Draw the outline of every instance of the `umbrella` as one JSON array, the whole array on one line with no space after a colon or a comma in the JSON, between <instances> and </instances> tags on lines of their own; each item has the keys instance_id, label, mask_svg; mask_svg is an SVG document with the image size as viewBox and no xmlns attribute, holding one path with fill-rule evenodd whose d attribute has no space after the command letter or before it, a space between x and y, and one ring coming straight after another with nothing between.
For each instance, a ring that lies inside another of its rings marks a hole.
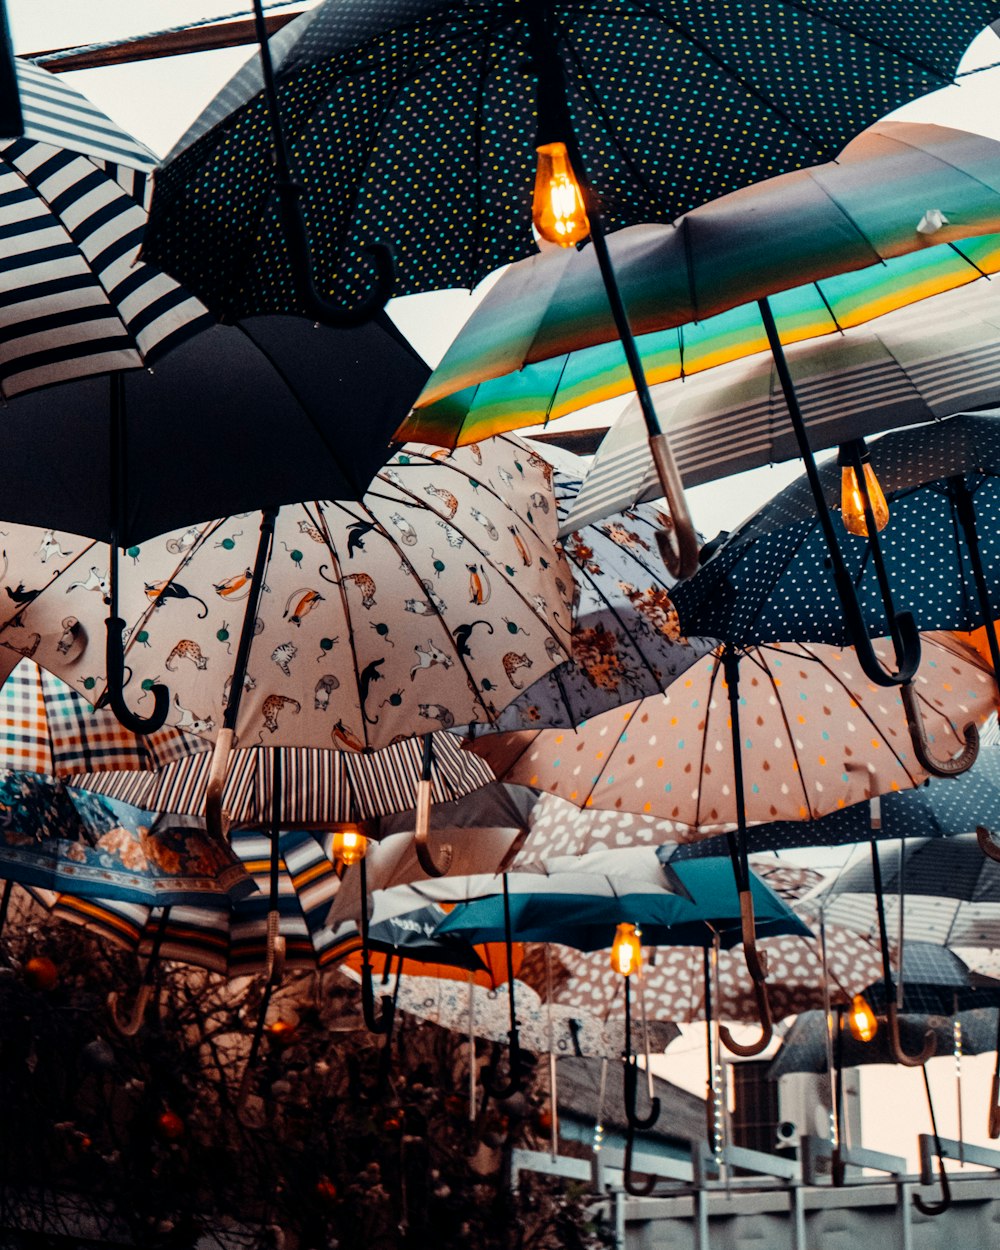
<instances>
[{"instance_id":1,"label":"umbrella","mask_svg":"<svg viewBox=\"0 0 1000 1250\"><path fill-rule=\"evenodd\" d=\"M533 677L565 658L572 577L553 547L555 525L548 466L519 439L464 449L441 462L417 447L396 453L361 503L316 502L219 520L130 549L135 571L122 590L119 612L130 634L121 660L142 692L169 675L173 699L156 696L155 709L177 726L218 740L224 758L237 734L242 745L379 747L405 736L480 719L487 721ZM41 664L100 695L114 689L113 673L88 643L102 618L107 554L90 542L57 533L55 554L33 530L12 532L5 543L20 586L12 592L0 635L12 643L39 635L34 654ZM64 638L67 611L78 621L70 645Z\"/></svg>"},{"instance_id":2,"label":"umbrella","mask_svg":"<svg viewBox=\"0 0 1000 1250\"><path fill-rule=\"evenodd\" d=\"M900 1031L904 1041L917 1045L929 1029L934 1033L937 1053L944 1054L954 1045L955 1021L961 1026L962 1054L975 1055L993 1050L996 1044L997 1008L969 1008L951 1019L905 1014L900 1017ZM781 1046L767 1068L767 1079L776 1080L785 1075L800 1072L824 1073L827 1069L827 1024L825 1012L811 1009L798 1015L783 1038ZM847 1069L869 1064L892 1063L893 1059L883 1033L879 1033L869 1042L859 1042L840 1024L836 1045L842 1050L838 1066Z\"/></svg>"},{"instance_id":3,"label":"umbrella","mask_svg":"<svg viewBox=\"0 0 1000 1250\"><path fill-rule=\"evenodd\" d=\"M885 430L947 417L959 412L996 405L1000 397L996 381L1000 352L1000 324L989 283L977 283L877 318L872 324L846 330L836 338L800 343L785 349L812 444L817 448L832 447ZM666 425L685 485L693 486L762 465L793 459L798 455L772 356L763 354L653 387L653 397ZM563 524L573 527L660 493L658 478L649 456L641 415L634 402L623 412L598 449L584 483Z\"/></svg>"},{"instance_id":4,"label":"umbrella","mask_svg":"<svg viewBox=\"0 0 1000 1250\"><path fill-rule=\"evenodd\" d=\"M259 264L265 300L273 293L337 320L369 317L393 289L393 257L384 236L404 252L402 293L467 280L530 251L526 188L496 203L497 175L527 175L532 138L538 155L532 221L540 236L569 248L590 236L613 318L638 394L675 526L660 537L671 568L693 572L697 544L669 445L662 436L605 238L606 229L648 219L672 221L680 212L762 176L832 157L845 140L884 112L886 103L928 89L922 74L949 74L965 32L983 18L971 0L944 37L936 22L933 40L897 38L902 25L873 24L842 5L833 24L823 12L772 21L768 2L739 13L740 32L708 11L682 29L668 8L656 13L633 3L624 28L618 10L551 5L507 8L440 0L418 20L403 4L377 22L329 3L278 44L278 75L266 40L261 0L254 0L262 62L224 90L166 166L162 196L167 205L151 236L153 253L170 254L172 271L197 273L198 286L213 307L239 302L254 284L245 243L238 248L238 288L232 289L234 253L192 244L190 232L207 230L202 204L229 198L240 182L241 220ZM765 30L769 53L789 39L798 54L803 36L837 52L803 94L788 93L784 74L769 80L753 48ZM320 169L333 159L333 176L311 181L327 247L317 248L284 134L292 120L297 161L315 139ZM316 107L315 87L324 101L377 69L388 108ZM398 171L398 132L412 141L422 124L434 127L433 160ZM468 165L473 164L475 228L459 232L454 214L469 180ZM374 289L351 253L376 240ZM670 85L689 82L692 71L706 84L693 118L686 86L674 95ZM818 128L817 98L843 75L865 85L831 93ZM749 147L730 124L736 102L743 116L754 116ZM267 108L276 187L260 123ZM395 228L397 203L406 203L405 224ZM302 91L298 71L305 68L312 89ZM258 246L264 238L277 242L276 255ZM380 134L393 137L375 160ZM450 142L438 141L443 113ZM480 172L487 172L488 192L477 183ZM603 101L598 124L592 101ZM246 147L247 126L257 141ZM237 231L224 232L229 248ZM400 177L408 191L398 200Z\"/></svg>"},{"instance_id":5,"label":"umbrella","mask_svg":"<svg viewBox=\"0 0 1000 1250\"><path fill-rule=\"evenodd\" d=\"M83 695L14 651L8 651L9 660L16 664L0 687L0 756L4 769L28 771L54 776L71 777L76 774L126 771L148 775L194 755L206 753L205 743L192 735L169 726L141 737L124 728L110 711L94 709ZM0 671L9 666L0 661Z\"/></svg>"},{"instance_id":6,"label":"umbrella","mask_svg":"<svg viewBox=\"0 0 1000 1250\"><path fill-rule=\"evenodd\" d=\"M949 947L1000 947L1000 864L982 855L976 835L967 833L947 838L916 837L880 849L880 856L886 918L890 925L898 924L905 899L905 924L908 937ZM822 908L828 920L870 935L875 933L875 885L872 865L863 859L846 867L831 884L807 902L811 910ZM914 822L910 829L923 832L919 823Z\"/></svg>"},{"instance_id":7,"label":"umbrella","mask_svg":"<svg viewBox=\"0 0 1000 1250\"><path fill-rule=\"evenodd\" d=\"M5 255L3 328L0 337L0 389L6 399L25 391L117 370L140 370L212 322L204 307L152 262L137 259L156 157L59 77L18 60L15 73L23 111L23 136L0 142L0 197ZM107 385L105 381L102 433L106 439ZM66 425L58 429L64 453Z\"/></svg>"},{"instance_id":8,"label":"umbrella","mask_svg":"<svg viewBox=\"0 0 1000 1250\"><path fill-rule=\"evenodd\" d=\"M89 897L108 898L149 906L237 900L257 889L228 846L199 831L178 832L158 825L156 815L114 800L96 796L35 773L5 771L0 774L0 876L5 880L5 899L12 882Z\"/></svg>"},{"instance_id":9,"label":"umbrella","mask_svg":"<svg viewBox=\"0 0 1000 1250\"><path fill-rule=\"evenodd\" d=\"M415 813L396 813L371 823L365 833L378 844L368 846L365 855L365 873L368 890L376 892L442 875L441 864L450 875L461 876L487 871L499 871L512 858L525 835L528 816L536 796L524 788L492 783L462 798L433 807L427 839L423 843L417 839ZM347 867L328 920L332 924L361 915L362 901L360 867Z\"/></svg>"},{"instance_id":10,"label":"umbrella","mask_svg":"<svg viewBox=\"0 0 1000 1250\"><path fill-rule=\"evenodd\" d=\"M993 271L1000 260L995 232L1000 228L995 189L1000 178L1000 143L982 136L930 125L881 121L847 145L834 162L769 179L721 198L710 197L671 226L637 225L607 240L650 384L663 384L766 349L767 341L756 300L767 296L784 344L846 329L935 292L946 290ZM463 327L429 381L405 427L408 437L453 443L561 416L631 390L631 379L592 252L545 252L513 266L494 284ZM930 205L962 205L931 222L925 219Z\"/></svg>"},{"instance_id":11,"label":"umbrella","mask_svg":"<svg viewBox=\"0 0 1000 1250\"><path fill-rule=\"evenodd\" d=\"M916 789L892 791L880 796L880 827L873 831L870 826L870 808L867 802L846 806L810 822L780 821L749 826L746 834L749 852L774 852L797 847L832 846L866 841L872 834L878 839L901 839L917 834L922 837L947 838L974 831L985 818L985 813L996 811L1000 802L1000 751L994 746L983 746L975 765L956 778L932 778ZM687 842L676 850L674 860L729 854L726 840L717 836ZM543 820L543 799L539 804L535 821ZM601 813L582 813L594 819Z\"/></svg>"},{"instance_id":12,"label":"umbrella","mask_svg":"<svg viewBox=\"0 0 1000 1250\"><path fill-rule=\"evenodd\" d=\"M844 4L799 7L793 15L764 2L729 10L713 4L681 21L667 6L549 5L540 11L434 0L415 9L391 4L373 17L361 8L328 2L273 39L263 68L256 60L243 68L196 121L160 171L148 253L194 284L211 307L232 312L302 306L275 185L269 118L296 138L279 156L278 197L302 195L306 252L315 288L350 304L368 291L371 272L357 253L373 242L393 245L397 294L448 286L470 286L492 270L533 251L531 191L537 144L566 143L578 176L587 170L610 229L650 219L669 222L696 205L780 171L832 159L850 136L913 96L949 82L968 43L998 12L993 3L956 3L926 30L895 3L875 14ZM808 66L812 51L822 72L804 70L799 90L789 89L786 65ZM224 201L236 208L223 223L206 206ZM697 80L697 117L687 86Z\"/></svg>"},{"instance_id":13,"label":"umbrella","mask_svg":"<svg viewBox=\"0 0 1000 1250\"><path fill-rule=\"evenodd\" d=\"M686 826L640 814L621 811L608 811L596 808L579 808L575 804L551 794L542 794L531 811L528 836L515 861L517 868L532 860L640 845L654 846L666 843L682 842L699 835Z\"/></svg>"},{"instance_id":14,"label":"umbrella","mask_svg":"<svg viewBox=\"0 0 1000 1250\"><path fill-rule=\"evenodd\" d=\"M572 661L559 666L518 695L498 717L497 727L505 730L573 725L597 713L662 689L718 644L714 639L681 636L670 597L676 582L659 553L656 536L664 522L663 514L648 506L640 506L564 536L561 545L578 589L573 616ZM579 481L557 473L555 481L560 513L573 504Z\"/></svg>"}]
</instances>

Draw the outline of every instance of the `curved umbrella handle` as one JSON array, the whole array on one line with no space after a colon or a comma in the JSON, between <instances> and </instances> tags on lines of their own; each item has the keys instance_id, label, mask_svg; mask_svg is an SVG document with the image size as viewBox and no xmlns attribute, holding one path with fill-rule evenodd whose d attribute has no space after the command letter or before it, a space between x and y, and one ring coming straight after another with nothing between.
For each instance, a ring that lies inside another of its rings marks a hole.
<instances>
[{"instance_id":1,"label":"curved umbrella handle","mask_svg":"<svg viewBox=\"0 0 1000 1250\"><path fill-rule=\"evenodd\" d=\"M1000 862L1000 846L994 840L989 829L981 825L976 827L976 834L978 845L985 856L993 861Z\"/></svg>"},{"instance_id":2,"label":"curved umbrella handle","mask_svg":"<svg viewBox=\"0 0 1000 1250\"><path fill-rule=\"evenodd\" d=\"M988 1136L992 1139L1000 1138L1000 1075L995 1073L992 1079L990 1097L990 1104L988 1112Z\"/></svg>"},{"instance_id":3,"label":"curved umbrella handle","mask_svg":"<svg viewBox=\"0 0 1000 1250\"><path fill-rule=\"evenodd\" d=\"M360 303L352 307L337 304L318 290L314 277L302 204L303 186L291 181L278 181L277 191L281 207L287 245L297 294L302 301L307 315L315 320L337 328L357 327L371 321L385 306L392 293L395 280L395 266L392 250L382 242L364 248L374 263L375 279L371 291Z\"/></svg>"},{"instance_id":4,"label":"curved umbrella handle","mask_svg":"<svg viewBox=\"0 0 1000 1250\"><path fill-rule=\"evenodd\" d=\"M673 524L672 531L665 528L657 531L656 540L662 558L670 573L678 580L685 580L693 576L699 567L700 545L689 510L680 473L666 434L661 433L649 437L649 447Z\"/></svg>"},{"instance_id":5,"label":"curved umbrella handle","mask_svg":"<svg viewBox=\"0 0 1000 1250\"><path fill-rule=\"evenodd\" d=\"M658 1097L650 1099L650 1109L646 1116L640 1117L636 1111L638 1076L637 1064L633 1056L625 1056L624 1077L624 1109L629 1128L633 1130L645 1130L653 1127L659 1118L662 1103Z\"/></svg>"},{"instance_id":6,"label":"curved umbrella handle","mask_svg":"<svg viewBox=\"0 0 1000 1250\"><path fill-rule=\"evenodd\" d=\"M169 714L170 696L168 688L158 682L149 689L154 699L153 713L147 718L141 717L128 708L124 700L125 668L125 651L123 634L127 623L120 617L111 616L106 619L106 702L121 725L137 736L153 733L163 727Z\"/></svg>"},{"instance_id":7,"label":"curved umbrella handle","mask_svg":"<svg viewBox=\"0 0 1000 1250\"><path fill-rule=\"evenodd\" d=\"M773 1038L773 1024L766 983L754 981L754 992L762 1033L756 1041L748 1044L741 1044L734 1040L728 1027L723 1025L719 1025L719 1036L724 1046L732 1053L745 1058L753 1057L762 1053L770 1044Z\"/></svg>"},{"instance_id":8,"label":"curved umbrella handle","mask_svg":"<svg viewBox=\"0 0 1000 1250\"><path fill-rule=\"evenodd\" d=\"M136 1036L142 1027L146 1010L153 993L154 987L151 983L144 982L139 989L131 1009L126 1017L119 1012L119 995L117 991L111 991L107 997L107 1005L111 1019L116 1029L126 1037Z\"/></svg>"},{"instance_id":9,"label":"curved umbrella handle","mask_svg":"<svg viewBox=\"0 0 1000 1250\"><path fill-rule=\"evenodd\" d=\"M438 878L445 876L450 869L453 857L453 848L451 844L442 845L441 850L442 861L440 865L435 862L429 843L430 810L431 802L431 783L429 779L421 779L418 783L417 794L414 845L418 861L422 869L429 877Z\"/></svg>"},{"instance_id":10,"label":"curved umbrella handle","mask_svg":"<svg viewBox=\"0 0 1000 1250\"><path fill-rule=\"evenodd\" d=\"M922 1067L936 1052L936 1040L934 1032L930 1029L926 1031L922 1049L917 1055L909 1055L902 1048L899 1031L897 1003L890 1001L886 1007L886 1015L889 1049L895 1063L908 1067Z\"/></svg>"},{"instance_id":11,"label":"curved umbrella handle","mask_svg":"<svg viewBox=\"0 0 1000 1250\"><path fill-rule=\"evenodd\" d=\"M637 1197L646 1197L652 1193L657 1181L655 1174L641 1174L633 1172L632 1163L636 1127L629 1122L626 1129L623 1168L623 1187L630 1196Z\"/></svg>"},{"instance_id":12,"label":"curved umbrella handle","mask_svg":"<svg viewBox=\"0 0 1000 1250\"><path fill-rule=\"evenodd\" d=\"M512 1029L509 1034L509 1073L506 1081L500 1081L496 1076L495 1066L492 1064L483 1072L482 1085L489 1095L495 1099L506 1099L521 1090L521 1050L517 1029Z\"/></svg>"},{"instance_id":13,"label":"curved umbrella handle","mask_svg":"<svg viewBox=\"0 0 1000 1250\"><path fill-rule=\"evenodd\" d=\"M957 757L942 760L932 756L916 694L911 684L907 683L902 686L900 693L906 715L908 729L916 758L925 770L935 776L944 777L956 776L967 771L975 761L979 752L979 735L977 726L971 722L963 728L964 748Z\"/></svg>"},{"instance_id":14,"label":"curved umbrella handle","mask_svg":"<svg viewBox=\"0 0 1000 1250\"><path fill-rule=\"evenodd\" d=\"M213 751L206 794L205 807L206 828L210 835L225 842L228 834L228 817L223 807L223 796L228 776L228 765L235 738L235 730L224 728L219 731Z\"/></svg>"},{"instance_id":15,"label":"curved umbrella handle","mask_svg":"<svg viewBox=\"0 0 1000 1250\"><path fill-rule=\"evenodd\" d=\"M938 1165L937 1169L941 1192L941 1199L936 1202L929 1202L916 1193L912 1194L914 1205L924 1216L934 1217L944 1213L952 1206L952 1196L947 1172L942 1159L938 1155ZM921 1184L928 1185L933 1184L933 1175L921 1173Z\"/></svg>"},{"instance_id":16,"label":"curved umbrella handle","mask_svg":"<svg viewBox=\"0 0 1000 1250\"><path fill-rule=\"evenodd\" d=\"M834 579L846 629L862 670L868 678L876 684L885 687L904 685L915 675L921 661L921 639L913 614L907 610L897 612L886 607L890 620L897 671L893 672L885 668L872 645L854 584L841 560L834 563Z\"/></svg>"}]
</instances>

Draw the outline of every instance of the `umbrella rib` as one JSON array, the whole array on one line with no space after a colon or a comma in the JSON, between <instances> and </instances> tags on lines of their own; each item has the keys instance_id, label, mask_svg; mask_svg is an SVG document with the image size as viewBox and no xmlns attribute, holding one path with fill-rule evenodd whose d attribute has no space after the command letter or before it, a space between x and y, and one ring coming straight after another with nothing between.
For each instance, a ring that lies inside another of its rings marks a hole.
<instances>
[{"instance_id":1,"label":"umbrella rib","mask_svg":"<svg viewBox=\"0 0 1000 1250\"><path fill-rule=\"evenodd\" d=\"M627 716L624 728L620 730L616 741L606 753L606 757L590 785L588 800L592 799L594 793L604 773L610 764L612 756L622 742L622 735L627 733L640 708L643 706L644 700L640 700L633 705Z\"/></svg>"},{"instance_id":2,"label":"umbrella rib","mask_svg":"<svg viewBox=\"0 0 1000 1250\"><path fill-rule=\"evenodd\" d=\"M709 716L716 681L723 668L722 659L722 647L710 653L713 665L709 680L706 698L705 719L705 728L701 736L701 747L699 759L699 770L697 780L697 788L698 794L695 811L694 829L700 827L701 821L702 779L704 775L705 756L707 749Z\"/></svg>"},{"instance_id":3,"label":"umbrella rib","mask_svg":"<svg viewBox=\"0 0 1000 1250\"><path fill-rule=\"evenodd\" d=\"M433 596L428 595L427 600L447 639L449 647L465 673L476 700L483 709L491 724L495 724L498 718L490 709L483 698L474 677L455 643L448 625ZM426 590L416 568L412 564L396 540L392 537L374 514L368 512L368 516L374 521L380 536L384 537L400 560L400 568L406 571L425 595ZM333 501L333 506L344 512L347 516L357 516L342 501ZM420 501L411 497L411 501L414 506L423 507ZM433 509L425 509L433 514L438 515ZM368 738L368 731L365 727L366 743ZM352 644L353 648L353 631L351 631ZM362 707L362 718L364 721L364 711Z\"/></svg>"},{"instance_id":4,"label":"umbrella rib","mask_svg":"<svg viewBox=\"0 0 1000 1250\"><path fill-rule=\"evenodd\" d=\"M785 706L775 678L769 667L764 662L761 654L762 665L773 688L776 700L795 761L798 763L798 753L795 743L794 735L789 722ZM796 770L802 790L803 798L811 819L816 818L809 796L803 769L800 765ZM786 656L790 653L781 647L772 647L773 651L779 651Z\"/></svg>"}]
</instances>

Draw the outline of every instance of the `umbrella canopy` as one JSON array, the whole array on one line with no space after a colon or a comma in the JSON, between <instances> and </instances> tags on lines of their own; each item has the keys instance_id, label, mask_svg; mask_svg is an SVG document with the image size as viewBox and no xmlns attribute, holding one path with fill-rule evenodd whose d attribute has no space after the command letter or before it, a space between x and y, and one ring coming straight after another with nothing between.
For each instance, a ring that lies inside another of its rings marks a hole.
<instances>
[{"instance_id":1,"label":"umbrella canopy","mask_svg":"<svg viewBox=\"0 0 1000 1250\"><path fill-rule=\"evenodd\" d=\"M861 672L854 651L787 644L746 651L739 660L739 713L747 821L810 820L883 791L916 786L928 775L913 755L899 692L874 685ZM488 761L499 777L554 793L582 807L632 811L701 828L737 822L731 723L723 657L715 652L701 660L663 694L589 720L573 734L555 730L479 736L466 747ZM995 686L980 656L945 634L924 637L924 661L914 685L937 756L953 753L963 745L962 724L985 720L992 709ZM876 653L889 654L884 644L876 644Z\"/></svg>"},{"instance_id":2,"label":"umbrella canopy","mask_svg":"<svg viewBox=\"0 0 1000 1250\"><path fill-rule=\"evenodd\" d=\"M129 700L141 713L144 691L161 679L170 682L169 723L213 739L224 726L243 621L252 632L235 729L240 744L362 749L389 745L401 737L474 721L489 723L520 689L566 657L573 576L556 550L550 468L527 445L514 438L471 447L441 461L419 447L396 453L361 503L314 502L280 508L270 541L268 514L242 514L170 534L128 550L133 564L123 576L118 609L129 633L124 659L132 682ZM36 660L97 699L107 687L105 648L91 643L103 635L108 557L103 546L69 534L14 529L5 540L10 567L0 637L9 647L31 647Z\"/></svg>"},{"instance_id":3,"label":"umbrella canopy","mask_svg":"<svg viewBox=\"0 0 1000 1250\"><path fill-rule=\"evenodd\" d=\"M902 1007L904 1011L945 1015L976 1006L990 1007L1000 1005L1000 981L971 972L967 965L953 952L940 945L924 941L912 941L904 947L900 980L903 990ZM895 988L889 993L883 977L864 990L863 995L875 1012L880 1013L886 1010L887 1003L896 999Z\"/></svg>"},{"instance_id":4,"label":"umbrella canopy","mask_svg":"<svg viewBox=\"0 0 1000 1250\"><path fill-rule=\"evenodd\" d=\"M609 948L619 922L639 925L645 943L710 945L717 931L725 947L740 941L740 902L730 866L709 860L683 864L675 874L683 893L670 893L666 887L665 865L651 848L641 847L557 858L531 872L507 873L512 935L521 941L560 942L586 951ZM439 928L440 933L457 933L475 941L498 941L504 936L503 901L499 879L464 882L444 880L418 889L441 897L458 898L463 890L470 901L455 905ZM810 933L807 927L771 889L751 874L750 884L759 934Z\"/></svg>"},{"instance_id":5,"label":"umbrella canopy","mask_svg":"<svg viewBox=\"0 0 1000 1250\"><path fill-rule=\"evenodd\" d=\"M1000 143L964 132L909 123L881 122L849 144L833 163L768 179L724 197L701 196L702 204L669 227L643 225L619 232L607 242L649 383L665 383L765 349L768 341L756 301L767 296L782 340L790 343L837 331L995 271L1000 261L996 189L1000 182ZM548 252L515 265L490 289L433 374L401 436L451 445L561 415L634 389L593 248L578 251ZM963 205L960 212L927 213L931 205Z\"/></svg>"},{"instance_id":6,"label":"umbrella canopy","mask_svg":"<svg viewBox=\"0 0 1000 1250\"><path fill-rule=\"evenodd\" d=\"M880 848L880 860L887 924L898 924L900 907L904 907L905 931L911 938L947 946L978 947L1000 947L1000 864L983 855L975 835L970 833L944 839L919 837ZM873 936L876 931L875 886L871 862L861 859L845 868L832 883L806 903L811 913L821 908L830 921ZM916 822L910 828L920 830Z\"/></svg>"},{"instance_id":7,"label":"umbrella canopy","mask_svg":"<svg viewBox=\"0 0 1000 1250\"><path fill-rule=\"evenodd\" d=\"M966 772L955 778L932 778L919 788L885 793L880 798L878 828L872 828L872 814L869 802L857 803L834 811L812 822L782 821L752 825L745 833L749 852L773 852L797 847L841 845L875 839L926 838L946 838L971 833L1000 807L1000 752L995 745L983 746L975 764ZM729 855L726 838L715 836L686 843L675 852L674 860ZM542 820L542 800L537 819Z\"/></svg>"},{"instance_id":8,"label":"umbrella canopy","mask_svg":"<svg viewBox=\"0 0 1000 1250\"><path fill-rule=\"evenodd\" d=\"M841 2L786 7L764 0L737 8L711 2L679 17L664 3L504 6L489 0L384 5L375 16L363 4L325 3L270 42L276 80L275 107L290 137L282 182L302 186L305 246L317 289L351 305L371 286L367 265L357 252L375 241L394 245L398 294L449 286L471 286L492 269L533 251L531 191L538 143L572 142L612 228L648 220L672 222L682 212L768 175L832 158L852 135L904 101L949 82L968 43L1000 10L992 0L962 0L925 26L898 0L871 11ZM230 314L299 306L274 186L271 137L259 63L251 62L226 86L175 149L158 178L156 211L147 250L196 289L212 308ZM788 64L799 67L796 89L789 89ZM237 210L221 215L207 209L222 202Z\"/></svg>"},{"instance_id":9,"label":"umbrella canopy","mask_svg":"<svg viewBox=\"0 0 1000 1250\"><path fill-rule=\"evenodd\" d=\"M423 771L423 749L420 740L408 739L376 752L364 753L296 748L247 748L234 751L221 802L234 825L264 826L270 818L275 776L280 773L282 820L294 828L323 828L332 823L375 818L414 807ZM152 810L188 816L196 824L204 811L211 775L211 754L206 752L172 764L155 773L108 772L83 775L78 781L88 789ZM490 767L463 750L457 737L440 731L433 736L433 761L430 780L432 803L447 803L494 780Z\"/></svg>"},{"instance_id":10,"label":"umbrella canopy","mask_svg":"<svg viewBox=\"0 0 1000 1250\"><path fill-rule=\"evenodd\" d=\"M136 735L122 726L110 711L95 709L80 692L10 649L0 652L0 671L10 672L0 687L0 763L3 769L29 771L53 776L69 777L83 773L152 772L205 752L206 744L194 736L169 726L151 734ZM16 664L11 672L7 661Z\"/></svg>"},{"instance_id":11,"label":"umbrella canopy","mask_svg":"<svg viewBox=\"0 0 1000 1250\"><path fill-rule=\"evenodd\" d=\"M970 629L994 618L982 612L962 514L962 485L971 497L976 535L988 592L996 595L1000 574L997 519L1000 515L1000 413L980 413L886 435L871 444L871 465L889 501L890 521L879 538L890 584L907 594L907 603L922 629ZM808 483L800 477L734 531L695 577L675 590L674 601L685 629L713 630L737 643L792 637L834 643L846 637L841 611L828 592L828 574L823 565L825 547ZM868 625L876 633L883 629L886 615L866 540L842 531L841 546ZM832 509L839 509L842 469L831 463L820 469L821 485Z\"/></svg>"},{"instance_id":12,"label":"umbrella canopy","mask_svg":"<svg viewBox=\"0 0 1000 1250\"><path fill-rule=\"evenodd\" d=\"M635 846L653 846L684 841L699 836L686 826L640 814L580 807L553 794L542 794L532 809L528 836L515 861L517 868L533 860Z\"/></svg>"},{"instance_id":13,"label":"umbrella canopy","mask_svg":"<svg viewBox=\"0 0 1000 1250\"><path fill-rule=\"evenodd\" d=\"M572 661L557 667L516 697L500 715L496 726L504 730L573 725L600 712L662 689L718 644L715 639L682 636L670 598L677 579L666 569L656 540L664 522L664 516L652 507L641 506L565 535L560 543L578 588L573 616ZM573 504L580 482L557 474L556 485L560 514Z\"/></svg>"},{"instance_id":14,"label":"umbrella canopy","mask_svg":"<svg viewBox=\"0 0 1000 1250\"><path fill-rule=\"evenodd\" d=\"M0 332L0 391L6 399L25 391L117 370L138 370L213 321L203 306L155 264L138 258L156 155L118 126L58 76L19 60L15 69L24 120L23 137L0 142L0 235L4 249L4 310ZM67 426L58 429L64 458Z\"/></svg>"},{"instance_id":15,"label":"umbrella canopy","mask_svg":"<svg viewBox=\"0 0 1000 1250\"><path fill-rule=\"evenodd\" d=\"M797 344L786 350L813 449L819 450L882 431L999 404L1000 320L989 283L978 283L878 318L873 324L847 330L836 338ZM653 397L671 441L685 485L692 486L766 464L793 459L799 454L773 358L769 353L653 387ZM640 500L658 498L662 488L650 456L641 412L633 400L603 440L564 525L579 525Z\"/></svg>"},{"instance_id":16,"label":"umbrella canopy","mask_svg":"<svg viewBox=\"0 0 1000 1250\"><path fill-rule=\"evenodd\" d=\"M767 1079L775 1080L790 1073L807 1072L821 1074L827 1072L827 1023L825 1011L811 1010L800 1014L792 1023L778 1051L767 1067ZM960 1012L955 1018L961 1025L962 1053L972 1055L985 1053L995 1049L997 1033L997 1009L986 1007ZM900 1034L907 1051L916 1049L929 1030L933 1031L937 1055L947 1054L954 1046L954 1022L939 1017L903 1015L899 1017ZM882 1030L867 1044L856 1040L841 1023L835 1045L840 1054L839 1066L845 1069L870 1064L895 1062Z\"/></svg>"},{"instance_id":17,"label":"umbrella canopy","mask_svg":"<svg viewBox=\"0 0 1000 1250\"><path fill-rule=\"evenodd\" d=\"M87 793L36 773L0 772L0 879L56 891L66 890L83 897L108 898L146 906L167 906L205 901L217 905L227 897L237 900L255 892L257 887L229 846L199 831L179 831L157 825L156 815L117 801Z\"/></svg>"},{"instance_id":18,"label":"umbrella canopy","mask_svg":"<svg viewBox=\"0 0 1000 1250\"><path fill-rule=\"evenodd\" d=\"M642 976L647 1011L655 1020L689 1023L705 1019L705 952L693 946L664 946L645 952ZM774 1018L780 1019L823 1004L823 965L818 942L804 936L786 935L760 938L758 950L767 956L770 983L769 994ZM553 948L571 975L559 989L555 999L561 1006L588 1011L603 1020L621 1015L623 1007L624 979L613 970L606 952L582 953L564 948ZM827 965L832 1001L847 1003L880 973L878 947L849 930L830 926L827 931ZM746 973L742 948L738 945L718 954L718 991L712 990L711 1016L719 1021L751 1023L757 1018L757 1006Z\"/></svg>"}]
</instances>

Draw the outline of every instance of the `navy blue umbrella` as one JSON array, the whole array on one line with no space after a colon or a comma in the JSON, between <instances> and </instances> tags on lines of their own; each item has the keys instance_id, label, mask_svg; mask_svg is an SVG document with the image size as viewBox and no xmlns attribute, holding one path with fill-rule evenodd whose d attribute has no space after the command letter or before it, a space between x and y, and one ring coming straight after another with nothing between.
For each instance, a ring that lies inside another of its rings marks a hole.
<instances>
[{"instance_id":1,"label":"navy blue umbrella","mask_svg":"<svg viewBox=\"0 0 1000 1250\"><path fill-rule=\"evenodd\" d=\"M967 630L991 623L1000 612L1000 413L980 413L889 434L871 443L869 459L888 501L889 520L879 539L886 575L894 593L907 604L920 630ZM841 644L853 642L839 602L830 594L826 543L809 483L804 476L797 479L727 537L692 579L674 589L672 596L685 632L718 636L740 645L789 640ZM840 544L868 631L874 637L891 631L871 540L848 533L838 524ZM819 468L820 483L830 509L839 513L842 470L835 462ZM1000 656L993 654L994 668L1000 667Z\"/></svg>"}]
</instances>

